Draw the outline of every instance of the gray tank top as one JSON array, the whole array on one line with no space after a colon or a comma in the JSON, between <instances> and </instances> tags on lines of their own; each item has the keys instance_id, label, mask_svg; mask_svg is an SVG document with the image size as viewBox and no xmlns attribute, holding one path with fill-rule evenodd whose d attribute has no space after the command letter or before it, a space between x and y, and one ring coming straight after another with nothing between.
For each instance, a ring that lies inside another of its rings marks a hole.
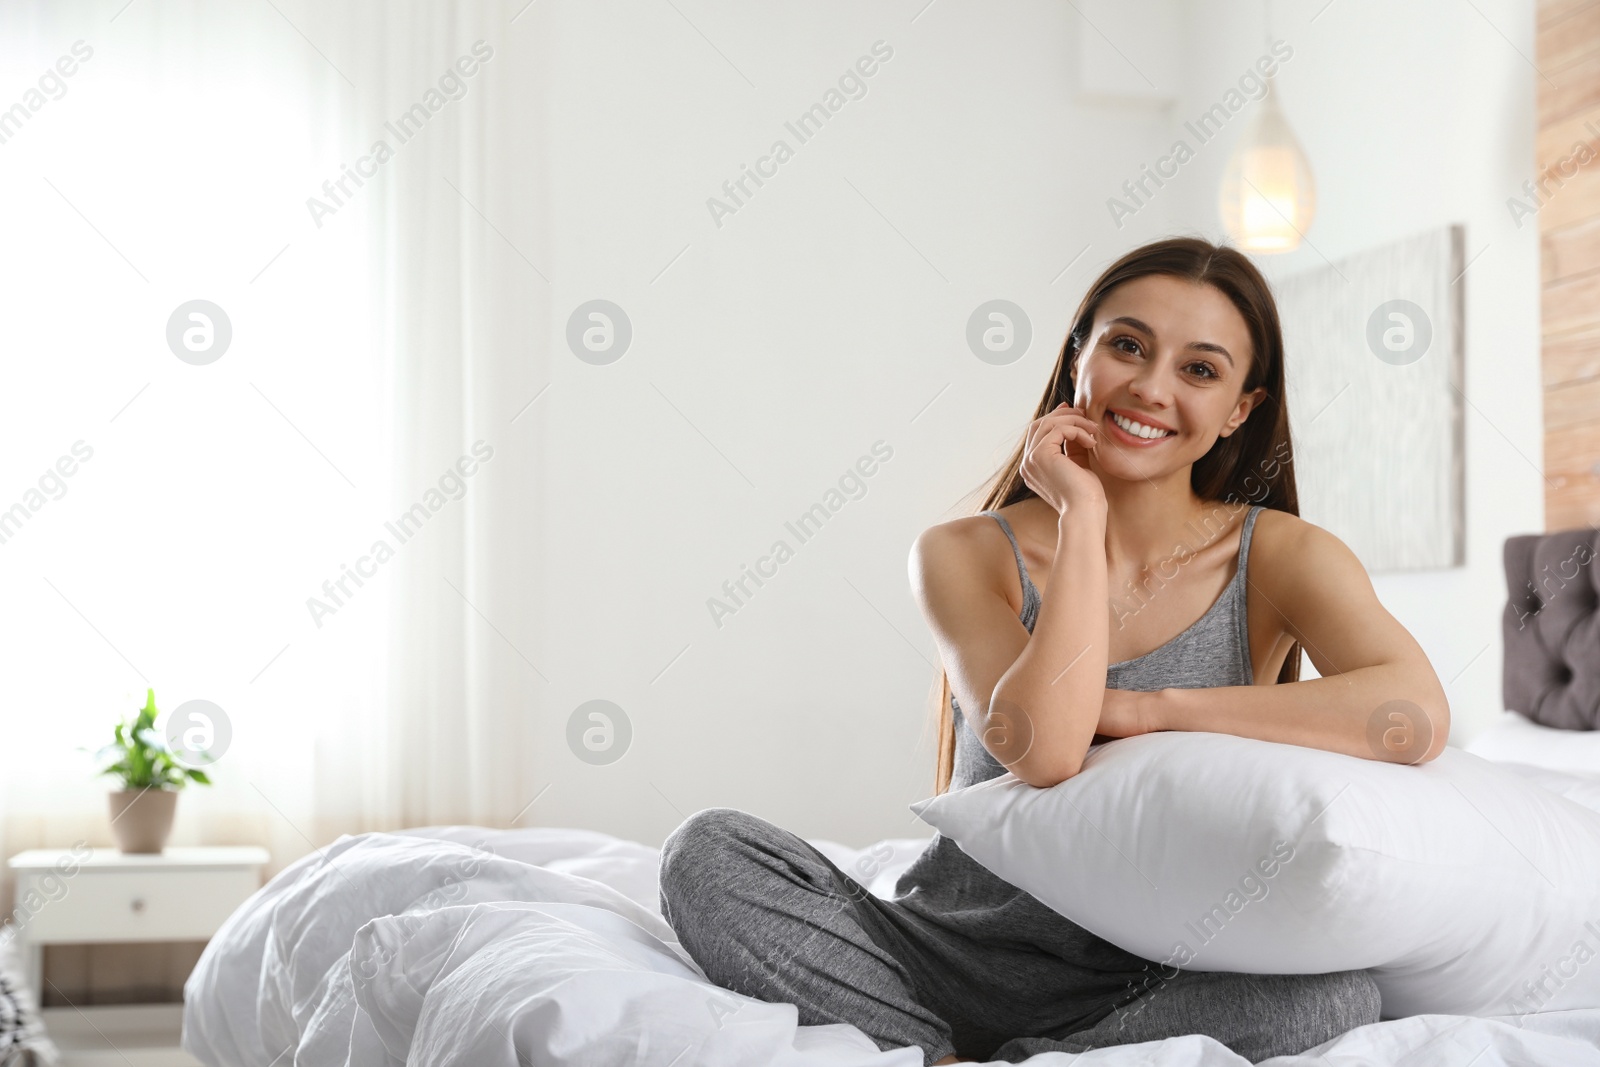
<instances>
[{"instance_id":1,"label":"gray tank top","mask_svg":"<svg viewBox=\"0 0 1600 1067\"><path fill-rule=\"evenodd\" d=\"M946 928L979 940L1029 944L1085 973L1139 969L1148 962L1099 938L992 873L962 852L955 842L935 833L931 843L896 883L894 901ZM1107 688L1147 691L1169 688L1197 688L1253 684L1246 611L1247 564L1254 523L1262 505L1251 506L1242 523L1235 573L1216 601L1194 624L1158 648L1137 658L1108 665ZM956 742L951 788L960 788L1007 773L973 734L952 694ZM1020 620L1032 634L1042 598L1029 576L1019 547L1007 520L996 511L984 511L997 521L1010 541L1020 574L1024 600Z\"/></svg>"},{"instance_id":2,"label":"gray tank top","mask_svg":"<svg viewBox=\"0 0 1600 1067\"><path fill-rule=\"evenodd\" d=\"M1136 658L1108 665L1106 688L1149 692L1166 688L1198 688L1253 684L1254 673L1250 658L1246 605L1246 567L1254 523L1262 505L1251 506L1243 521L1234 575L1215 602L1195 623L1157 649ZM1006 769L988 752L965 722L964 716L952 693L951 704L955 724L956 748L951 787L958 788L1004 774ZM996 511L983 511L998 522L1010 542L1021 579L1024 603L1020 618L1031 635L1041 604L1041 595L1028 574L1018 543L1007 520Z\"/></svg>"}]
</instances>

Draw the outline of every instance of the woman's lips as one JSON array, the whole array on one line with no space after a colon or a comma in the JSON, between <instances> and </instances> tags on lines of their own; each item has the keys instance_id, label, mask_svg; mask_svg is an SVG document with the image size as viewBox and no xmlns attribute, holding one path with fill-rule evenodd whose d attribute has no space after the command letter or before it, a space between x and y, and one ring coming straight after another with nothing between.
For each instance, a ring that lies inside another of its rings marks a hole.
<instances>
[{"instance_id":1,"label":"woman's lips","mask_svg":"<svg viewBox=\"0 0 1600 1067\"><path fill-rule=\"evenodd\" d=\"M1145 438L1136 436L1125 431L1115 422L1111 412L1107 411L1103 418L1110 434L1118 441L1128 447L1139 448L1152 447L1177 435L1169 434L1155 438Z\"/></svg>"}]
</instances>

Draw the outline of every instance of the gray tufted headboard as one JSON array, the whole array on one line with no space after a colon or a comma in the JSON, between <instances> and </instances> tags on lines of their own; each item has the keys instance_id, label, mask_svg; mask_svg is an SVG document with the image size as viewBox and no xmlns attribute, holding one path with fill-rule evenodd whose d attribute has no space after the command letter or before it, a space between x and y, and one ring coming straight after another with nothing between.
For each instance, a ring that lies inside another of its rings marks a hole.
<instances>
[{"instance_id":1,"label":"gray tufted headboard","mask_svg":"<svg viewBox=\"0 0 1600 1067\"><path fill-rule=\"evenodd\" d=\"M1551 533L1512 536L1505 541L1503 554L1509 597L1503 616L1504 657L1502 695L1504 708L1517 711L1545 726L1573 730L1600 730L1600 559L1600 529L1578 528Z\"/></svg>"}]
</instances>

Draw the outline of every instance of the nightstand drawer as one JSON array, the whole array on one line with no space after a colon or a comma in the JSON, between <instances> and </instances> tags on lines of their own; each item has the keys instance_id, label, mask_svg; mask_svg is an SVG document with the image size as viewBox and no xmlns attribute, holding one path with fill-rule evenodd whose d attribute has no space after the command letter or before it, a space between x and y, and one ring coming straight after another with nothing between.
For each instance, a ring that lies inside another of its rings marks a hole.
<instances>
[{"instance_id":1,"label":"nightstand drawer","mask_svg":"<svg viewBox=\"0 0 1600 1067\"><path fill-rule=\"evenodd\" d=\"M27 935L30 941L58 943L123 941L208 940L225 920L260 884L255 870L188 870L178 877L164 871L84 870L65 881L66 891L62 895L60 878L41 885L34 874L19 875L17 899L24 902L35 889L46 903L28 921ZM60 899L49 900L45 888L53 890Z\"/></svg>"}]
</instances>

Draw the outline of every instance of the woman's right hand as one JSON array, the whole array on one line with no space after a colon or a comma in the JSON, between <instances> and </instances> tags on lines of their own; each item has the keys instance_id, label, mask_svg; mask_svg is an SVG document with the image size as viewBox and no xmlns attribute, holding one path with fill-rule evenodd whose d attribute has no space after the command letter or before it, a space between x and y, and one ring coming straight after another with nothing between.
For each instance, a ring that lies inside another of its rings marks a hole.
<instances>
[{"instance_id":1,"label":"woman's right hand","mask_svg":"<svg viewBox=\"0 0 1600 1067\"><path fill-rule=\"evenodd\" d=\"M1061 515L1076 510L1095 510L1104 515L1106 501L1103 486L1098 476L1089 467L1089 456L1098 447L1101 430L1081 409L1063 402L1053 411L1034 421L1027 432L1020 472L1026 485Z\"/></svg>"}]
</instances>

